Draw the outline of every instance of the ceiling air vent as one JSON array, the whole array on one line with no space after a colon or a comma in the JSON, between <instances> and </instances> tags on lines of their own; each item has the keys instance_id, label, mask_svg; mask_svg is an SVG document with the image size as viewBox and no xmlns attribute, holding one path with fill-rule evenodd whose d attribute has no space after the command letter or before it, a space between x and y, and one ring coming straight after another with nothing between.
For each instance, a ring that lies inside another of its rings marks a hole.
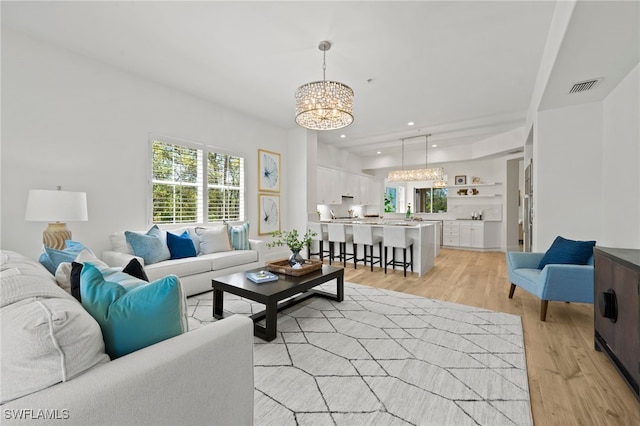
<instances>
[{"instance_id":1,"label":"ceiling air vent","mask_svg":"<svg viewBox=\"0 0 640 426\"><path fill-rule=\"evenodd\" d=\"M595 78L597 79L593 79L580 82L574 84L571 88L569 92L570 94L573 93L577 93L587 91L593 89L601 82L603 78Z\"/></svg>"}]
</instances>

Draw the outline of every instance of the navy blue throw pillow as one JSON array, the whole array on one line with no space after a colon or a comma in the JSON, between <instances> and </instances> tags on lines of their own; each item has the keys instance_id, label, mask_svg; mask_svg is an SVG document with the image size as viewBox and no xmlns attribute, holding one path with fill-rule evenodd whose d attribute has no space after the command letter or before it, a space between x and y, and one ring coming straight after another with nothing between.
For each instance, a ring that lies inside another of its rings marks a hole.
<instances>
[{"instance_id":1,"label":"navy blue throw pillow","mask_svg":"<svg viewBox=\"0 0 640 426\"><path fill-rule=\"evenodd\" d=\"M539 264L538 269L543 269L546 264L567 264L586 265L593 254L593 249L597 241L577 241L566 239L560 236L558 236L544 255Z\"/></svg>"},{"instance_id":2,"label":"navy blue throw pillow","mask_svg":"<svg viewBox=\"0 0 640 426\"><path fill-rule=\"evenodd\" d=\"M70 277L71 295L79 302L81 302L80 285L80 276L83 266L83 264L75 262L72 262L72 269Z\"/></svg>"},{"instance_id":3,"label":"navy blue throw pillow","mask_svg":"<svg viewBox=\"0 0 640 426\"><path fill-rule=\"evenodd\" d=\"M137 259L133 258L123 269L122 272L144 281L149 282L149 279L146 274L143 267Z\"/></svg>"},{"instance_id":4,"label":"navy blue throw pillow","mask_svg":"<svg viewBox=\"0 0 640 426\"><path fill-rule=\"evenodd\" d=\"M197 256L197 254L193 241L186 230L180 235L176 235L170 232L167 232L167 243L169 250L171 254L171 259L178 259Z\"/></svg>"}]
</instances>

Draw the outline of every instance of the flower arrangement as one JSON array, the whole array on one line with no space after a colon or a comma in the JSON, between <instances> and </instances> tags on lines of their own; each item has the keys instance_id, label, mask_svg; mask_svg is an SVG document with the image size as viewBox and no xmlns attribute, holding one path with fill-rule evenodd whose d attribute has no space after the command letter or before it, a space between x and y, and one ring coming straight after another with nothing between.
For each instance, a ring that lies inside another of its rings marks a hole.
<instances>
[{"instance_id":1,"label":"flower arrangement","mask_svg":"<svg viewBox=\"0 0 640 426\"><path fill-rule=\"evenodd\" d=\"M312 237L318 235L308 229L301 238L296 228L290 231L275 231L270 234L275 240L266 244L269 247L281 246L286 245L291 251L298 251L306 246L310 246L312 241Z\"/></svg>"}]
</instances>

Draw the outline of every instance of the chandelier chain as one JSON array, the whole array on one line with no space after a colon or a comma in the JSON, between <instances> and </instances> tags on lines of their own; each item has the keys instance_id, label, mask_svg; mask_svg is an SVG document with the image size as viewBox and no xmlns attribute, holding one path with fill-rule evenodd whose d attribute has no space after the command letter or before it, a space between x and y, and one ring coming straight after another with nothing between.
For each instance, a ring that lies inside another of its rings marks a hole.
<instances>
[{"instance_id":1,"label":"chandelier chain","mask_svg":"<svg viewBox=\"0 0 640 426\"><path fill-rule=\"evenodd\" d=\"M425 135L425 169L429 168L428 167L428 137L431 135Z\"/></svg>"},{"instance_id":2,"label":"chandelier chain","mask_svg":"<svg viewBox=\"0 0 640 426\"><path fill-rule=\"evenodd\" d=\"M326 81L326 50L324 50L323 53L323 82Z\"/></svg>"}]
</instances>

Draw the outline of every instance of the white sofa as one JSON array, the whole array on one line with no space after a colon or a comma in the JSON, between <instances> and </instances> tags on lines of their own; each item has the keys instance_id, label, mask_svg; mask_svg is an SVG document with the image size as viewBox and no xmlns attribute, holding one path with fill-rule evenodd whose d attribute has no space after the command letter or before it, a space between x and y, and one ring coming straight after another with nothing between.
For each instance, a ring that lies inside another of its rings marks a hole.
<instances>
[{"instance_id":1,"label":"white sofa","mask_svg":"<svg viewBox=\"0 0 640 426\"><path fill-rule=\"evenodd\" d=\"M104 251L101 256L103 261L112 267L124 267L135 257L143 265L148 278L152 281L173 273L180 278L186 295L190 296L212 290L211 280L217 277L254 268L265 266L266 242L249 238L250 250L230 250L207 254L198 254L198 256L179 259L167 260L145 265L143 258L134 255L130 247L123 243L123 233L115 233L111 237L112 250ZM167 231L178 233L188 230L192 232L192 228L181 228Z\"/></svg>"},{"instance_id":2,"label":"white sofa","mask_svg":"<svg viewBox=\"0 0 640 426\"><path fill-rule=\"evenodd\" d=\"M160 342L111 361L97 343L103 341L99 326L74 298L57 286L53 276L38 263L13 252L0 251L2 302L0 317L2 324L2 424L123 425L153 425L252 424L254 396L253 369L253 323L248 317L234 316ZM89 351L92 359L87 361Z\"/></svg>"}]
</instances>

